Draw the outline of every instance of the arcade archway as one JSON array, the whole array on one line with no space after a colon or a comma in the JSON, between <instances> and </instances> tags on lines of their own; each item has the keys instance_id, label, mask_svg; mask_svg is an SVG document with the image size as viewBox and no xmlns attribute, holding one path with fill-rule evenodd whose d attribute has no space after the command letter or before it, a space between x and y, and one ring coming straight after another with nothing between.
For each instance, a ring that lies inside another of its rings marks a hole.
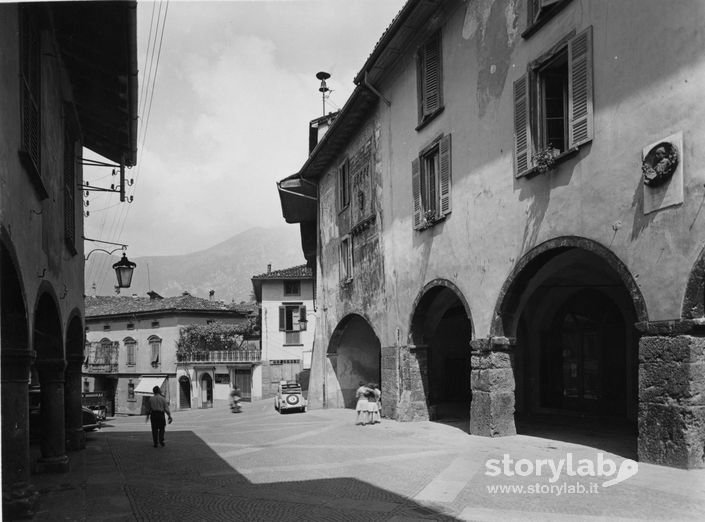
<instances>
[{"instance_id":1,"label":"arcade archway","mask_svg":"<svg viewBox=\"0 0 705 522\"><path fill-rule=\"evenodd\" d=\"M360 382L369 383L381 383L381 371L380 367L381 347L379 339L366 319L356 314L351 314L343 319L338 325L331 338L327 353L332 375L326 379L326 403L327 407L354 408L356 404L355 392Z\"/></svg>"}]
</instances>

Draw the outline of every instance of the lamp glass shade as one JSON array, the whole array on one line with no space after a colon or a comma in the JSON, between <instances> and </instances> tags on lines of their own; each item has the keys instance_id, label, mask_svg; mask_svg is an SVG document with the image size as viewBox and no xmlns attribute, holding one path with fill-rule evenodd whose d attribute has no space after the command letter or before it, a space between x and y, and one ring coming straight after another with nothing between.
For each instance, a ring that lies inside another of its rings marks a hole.
<instances>
[{"instance_id":1,"label":"lamp glass shade","mask_svg":"<svg viewBox=\"0 0 705 522\"><path fill-rule=\"evenodd\" d=\"M129 288L131 284L131 280L136 263L129 261L124 252L121 260L113 265L113 269L115 270L119 288Z\"/></svg>"}]
</instances>

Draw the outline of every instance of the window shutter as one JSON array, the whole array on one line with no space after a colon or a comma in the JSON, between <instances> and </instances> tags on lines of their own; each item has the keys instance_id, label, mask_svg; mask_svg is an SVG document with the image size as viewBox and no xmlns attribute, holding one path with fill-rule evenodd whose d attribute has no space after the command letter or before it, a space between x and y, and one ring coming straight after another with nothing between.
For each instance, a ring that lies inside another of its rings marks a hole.
<instances>
[{"instance_id":1,"label":"window shutter","mask_svg":"<svg viewBox=\"0 0 705 522\"><path fill-rule=\"evenodd\" d=\"M415 158L412 162L412 181L413 203L413 225L416 230L421 226L422 218L421 189L420 158Z\"/></svg>"},{"instance_id":2,"label":"window shutter","mask_svg":"<svg viewBox=\"0 0 705 522\"><path fill-rule=\"evenodd\" d=\"M306 306L304 305L299 308L299 320L300 330L304 332L307 328L307 315Z\"/></svg>"},{"instance_id":3,"label":"window shutter","mask_svg":"<svg viewBox=\"0 0 705 522\"><path fill-rule=\"evenodd\" d=\"M593 136L593 109L592 46L592 26L573 38L568 44L569 58L569 148L577 147L592 140Z\"/></svg>"},{"instance_id":4,"label":"window shutter","mask_svg":"<svg viewBox=\"0 0 705 522\"><path fill-rule=\"evenodd\" d=\"M514 82L514 145L515 167L515 176L518 177L525 175L531 167L531 138L529 114L529 88L528 75L526 74Z\"/></svg>"},{"instance_id":5,"label":"window shutter","mask_svg":"<svg viewBox=\"0 0 705 522\"><path fill-rule=\"evenodd\" d=\"M112 347L112 352L110 355L110 364L113 365L117 365L118 363L118 359L119 341L114 341Z\"/></svg>"},{"instance_id":6,"label":"window shutter","mask_svg":"<svg viewBox=\"0 0 705 522\"><path fill-rule=\"evenodd\" d=\"M440 35L436 35L424 46L423 53L423 76L424 80L423 85L423 116L431 114L441 107L441 40Z\"/></svg>"},{"instance_id":7,"label":"window shutter","mask_svg":"<svg viewBox=\"0 0 705 522\"><path fill-rule=\"evenodd\" d=\"M279 309L279 331L285 331L286 321L286 309L284 306L280 306Z\"/></svg>"},{"instance_id":8,"label":"window shutter","mask_svg":"<svg viewBox=\"0 0 705 522\"><path fill-rule=\"evenodd\" d=\"M447 134L441 139L439 148L440 154L440 212L442 216L448 215L451 211L451 135Z\"/></svg>"}]
</instances>

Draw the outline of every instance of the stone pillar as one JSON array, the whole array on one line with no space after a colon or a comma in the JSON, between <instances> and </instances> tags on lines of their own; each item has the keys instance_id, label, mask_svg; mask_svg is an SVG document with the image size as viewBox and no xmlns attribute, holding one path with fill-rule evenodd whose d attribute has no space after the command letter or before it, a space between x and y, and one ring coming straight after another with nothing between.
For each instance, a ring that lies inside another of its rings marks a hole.
<instances>
[{"instance_id":1,"label":"stone pillar","mask_svg":"<svg viewBox=\"0 0 705 522\"><path fill-rule=\"evenodd\" d=\"M669 466L688 469L705 467L705 331L694 321L683 320L664 323L639 323L636 327L644 333L639 342L639 400L638 423L638 456L640 461Z\"/></svg>"},{"instance_id":2,"label":"stone pillar","mask_svg":"<svg viewBox=\"0 0 705 522\"><path fill-rule=\"evenodd\" d=\"M429 420L429 414L426 393L428 386L427 345L410 345L398 347L399 374L399 384L398 399L396 407L397 411L397 421L410 421Z\"/></svg>"},{"instance_id":3,"label":"stone pillar","mask_svg":"<svg viewBox=\"0 0 705 522\"><path fill-rule=\"evenodd\" d=\"M72 451L84 449L86 444L86 437L83 429L82 412L82 372L83 356L80 354L68 356L65 378L65 401L66 437L67 449Z\"/></svg>"},{"instance_id":4,"label":"stone pillar","mask_svg":"<svg viewBox=\"0 0 705 522\"><path fill-rule=\"evenodd\" d=\"M382 410L381 415L386 418L397 419L397 405L399 401L399 386L400 382L399 375L399 360L398 356L399 350L398 346L381 347L381 402Z\"/></svg>"},{"instance_id":5,"label":"stone pillar","mask_svg":"<svg viewBox=\"0 0 705 522\"><path fill-rule=\"evenodd\" d=\"M2 479L3 517L7 519L31 518L39 507L39 494L30 482L29 420L28 415L29 407L28 390L30 365L35 356L35 352L22 349L13 349L3 346L1 353L1 382L2 440Z\"/></svg>"},{"instance_id":6,"label":"stone pillar","mask_svg":"<svg viewBox=\"0 0 705 522\"><path fill-rule=\"evenodd\" d=\"M35 465L35 471L39 473L50 472L67 472L69 468L69 460L66 454L66 446L64 396L64 386L66 362L62 359L49 359L43 360L39 359L34 363L39 375L41 390L41 436L40 440L41 456Z\"/></svg>"},{"instance_id":7,"label":"stone pillar","mask_svg":"<svg viewBox=\"0 0 705 522\"><path fill-rule=\"evenodd\" d=\"M470 434L492 437L496 436L515 435L516 431L514 417L515 395L515 385L511 352L512 344L509 339L501 337L471 340L471 382L472 398L470 414Z\"/></svg>"}]
</instances>

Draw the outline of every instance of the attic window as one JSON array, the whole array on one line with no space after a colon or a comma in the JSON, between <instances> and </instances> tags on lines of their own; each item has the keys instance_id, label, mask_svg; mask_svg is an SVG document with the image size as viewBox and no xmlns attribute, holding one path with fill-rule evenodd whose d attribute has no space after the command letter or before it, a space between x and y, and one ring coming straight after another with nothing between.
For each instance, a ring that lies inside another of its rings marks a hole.
<instances>
[{"instance_id":1,"label":"attic window","mask_svg":"<svg viewBox=\"0 0 705 522\"><path fill-rule=\"evenodd\" d=\"M111 325L109 324L104 324L103 329L105 331L110 331L111 329Z\"/></svg>"},{"instance_id":2,"label":"attic window","mask_svg":"<svg viewBox=\"0 0 705 522\"><path fill-rule=\"evenodd\" d=\"M127 323L127 329L130 330L134 330L135 328L135 327L134 323Z\"/></svg>"},{"instance_id":3,"label":"attic window","mask_svg":"<svg viewBox=\"0 0 705 522\"><path fill-rule=\"evenodd\" d=\"M527 29L522 33L522 37L526 38L530 36L551 19L564 7L572 0L528 0L527 5Z\"/></svg>"},{"instance_id":4,"label":"attic window","mask_svg":"<svg viewBox=\"0 0 705 522\"><path fill-rule=\"evenodd\" d=\"M159 321L152 321L151 323L151 327L156 328L158 328L160 325Z\"/></svg>"}]
</instances>

